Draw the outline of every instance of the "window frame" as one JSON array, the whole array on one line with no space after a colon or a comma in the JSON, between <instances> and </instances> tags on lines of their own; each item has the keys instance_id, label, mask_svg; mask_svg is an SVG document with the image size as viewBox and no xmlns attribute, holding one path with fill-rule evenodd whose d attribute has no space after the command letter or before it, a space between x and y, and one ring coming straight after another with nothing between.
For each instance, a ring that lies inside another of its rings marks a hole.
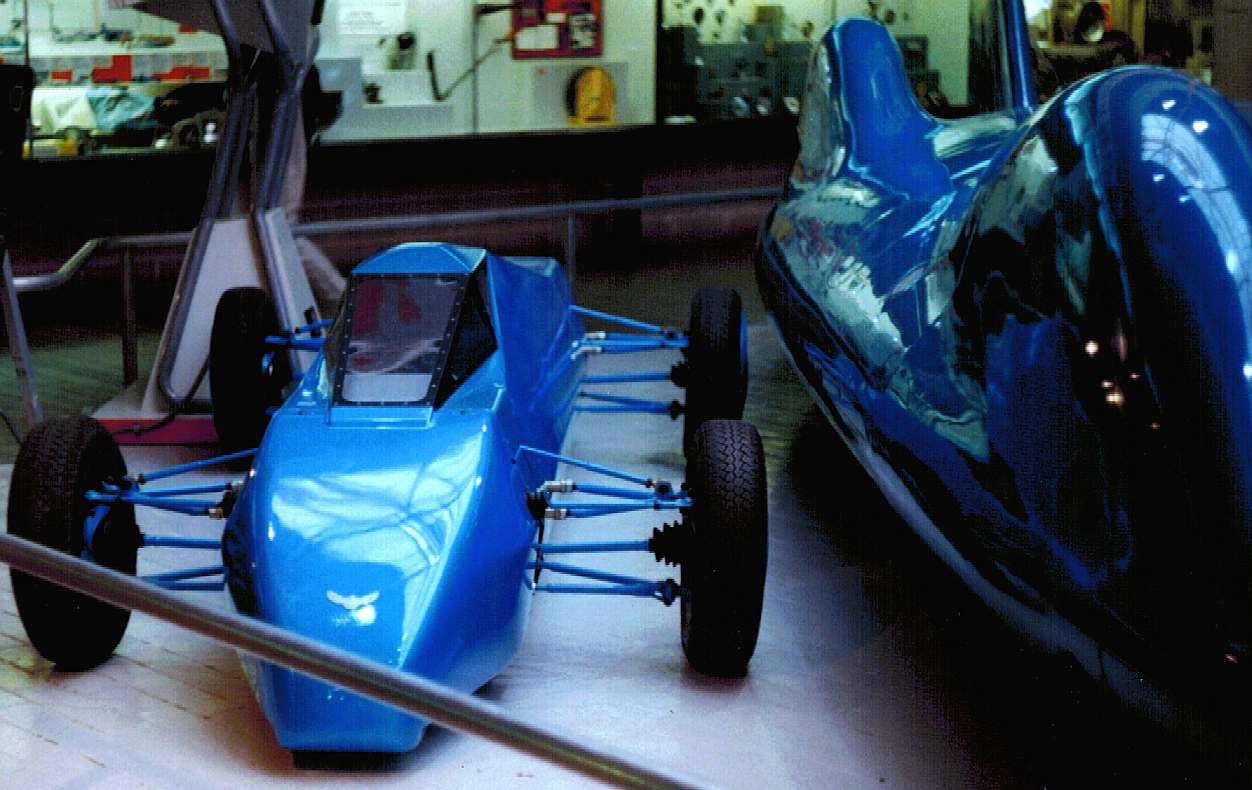
<instances>
[{"instance_id":1,"label":"window frame","mask_svg":"<svg viewBox=\"0 0 1252 790\"><path fill-rule=\"evenodd\" d=\"M331 398L333 406L358 407L430 407L435 403L451 350L454 333L459 323L470 277L466 274L434 273L411 273L395 274L381 273L357 275L351 278L339 319L335 324L326 346L326 364L332 366L333 380ZM441 341L438 360L430 373L430 381L422 398L397 400L351 400L344 397L343 391L352 336L352 324L354 320L358 285L367 280L452 280L458 283L457 292L452 303Z\"/></svg>"}]
</instances>

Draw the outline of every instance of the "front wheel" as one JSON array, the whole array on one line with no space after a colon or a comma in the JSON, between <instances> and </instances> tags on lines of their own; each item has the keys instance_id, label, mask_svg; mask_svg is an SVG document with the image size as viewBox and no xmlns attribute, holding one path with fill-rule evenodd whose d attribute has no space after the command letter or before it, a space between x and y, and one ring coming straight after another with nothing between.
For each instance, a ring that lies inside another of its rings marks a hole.
<instances>
[{"instance_id":1,"label":"front wheel","mask_svg":"<svg viewBox=\"0 0 1252 790\"><path fill-rule=\"evenodd\" d=\"M84 498L87 491L99 491L104 482L119 481L126 476L126 467L119 448L107 430L96 421L85 416L48 421L35 427L23 442L14 466L8 508L8 532L76 557L84 557L119 572L135 575L140 537L131 505L113 504L95 532L91 547L85 545L84 525L93 506ZM87 670L108 659L122 638L130 617L130 612L13 569L11 575L14 598L21 621L33 646L41 655L65 670Z\"/></svg>"},{"instance_id":2,"label":"front wheel","mask_svg":"<svg viewBox=\"0 0 1252 790\"><path fill-rule=\"evenodd\" d=\"M209 382L213 408L213 422L223 450L230 453L258 447L269 422L269 410L281 404L284 386L292 379L288 355L279 349L274 355L271 370L264 369L263 360L269 350L264 339L281 331L275 309L268 295L260 288L242 287L225 291L219 299L212 326L209 360Z\"/></svg>"},{"instance_id":3,"label":"front wheel","mask_svg":"<svg viewBox=\"0 0 1252 790\"><path fill-rule=\"evenodd\" d=\"M690 452L695 434L704 421L715 419L737 420L742 417L748 387L747 328L741 297L734 289L707 287L699 290L692 299L686 352L686 394L684 412L684 451Z\"/></svg>"},{"instance_id":4,"label":"front wheel","mask_svg":"<svg viewBox=\"0 0 1252 790\"><path fill-rule=\"evenodd\" d=\"M705 422L694 435L687 480L693 503L688 519L691 531L690 546L681 566L681 634L683 649L692 668L705 674L723 677L743 677L756 646L762 609L767 561L768 515L765 464L761 439L752 424L734 420L713 420Z\"/></svg>"}]
</instances>

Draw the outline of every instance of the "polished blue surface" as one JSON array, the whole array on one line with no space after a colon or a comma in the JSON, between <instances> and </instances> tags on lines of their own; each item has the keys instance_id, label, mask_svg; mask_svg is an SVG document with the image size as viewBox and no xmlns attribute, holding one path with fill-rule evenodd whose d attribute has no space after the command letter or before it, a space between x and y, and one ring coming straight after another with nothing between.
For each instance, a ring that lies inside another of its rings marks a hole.
<instances>
[{"instance_id":1,"label":"polished blue surface","mask_svg":"<svg viewBox=\"0 0 1252 790\"><path fill-rule=\"evenodd\" d=\"M563 271L551 260L499 258L479 250L416 244L396 248L360 265L354 275L485 272L490 310L499 348L437 408L421 406L362 407L332 403L321 355L272 421L223 538L228 585L236 607L270 622L468 692L479 687L506 666L518 647L531 595L524 584L537 524L525 508L524 494L552 475L556 463L540 458L511 461L519 443L556 452L568 424L581 365L556 365L583 330L579 319L569 311L570 295ZM405 751L419 741L427 722L270 664L247 664L260 701L283 747L302 750ZM544 373L559 367L563 372L551 382Z\"/></svg>"},{"instance_id":2,"label":"polished blue surface","mask_svg":"<svg viewBox=\"0 0 1252 790\"><path fill-rule=\"evenodd\" d=\"M837 428L881 485L907 491L910 522L932 524L989 585L1020 603L1024 612L1057 612L1108 656L1196 699L1210 699L1232 686L1252 655L1252 203L1252 134L1246 121L1217 93L1181 72L1132 67L1095 75L1035 109L1024 48L1009 45L1014 90L1005 110L951 122L928 118L904 86L899 55L886 31L869 20L849 19L831 30L814 60L802 118L800 157L783 198L763 225L757 260L759 285L797 367ZM1024 35L1019 3L1008 2L1009 40ZM1034 634L1063 653L1079 650L1052 634Z\"/></svg>"}]
</instances>

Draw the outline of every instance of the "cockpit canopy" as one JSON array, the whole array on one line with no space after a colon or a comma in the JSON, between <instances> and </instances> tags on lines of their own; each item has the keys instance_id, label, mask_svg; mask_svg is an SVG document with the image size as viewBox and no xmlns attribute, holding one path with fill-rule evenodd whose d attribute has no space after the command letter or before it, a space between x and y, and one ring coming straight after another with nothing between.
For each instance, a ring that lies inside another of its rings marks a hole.
<instances>
[{"instance_id":1,"label":"cockpit canopy","mask_svg":"<svg viewBox=\"0 0 1252 790\"><path fill-rule=\"evenodd\" d=\"M373 406L439 406L497 347L484 295L485 275L480 274L361 274L352 278L338 317L329 334L325 348L327 372L336 405Z\"/></svg>"}]
</instances>

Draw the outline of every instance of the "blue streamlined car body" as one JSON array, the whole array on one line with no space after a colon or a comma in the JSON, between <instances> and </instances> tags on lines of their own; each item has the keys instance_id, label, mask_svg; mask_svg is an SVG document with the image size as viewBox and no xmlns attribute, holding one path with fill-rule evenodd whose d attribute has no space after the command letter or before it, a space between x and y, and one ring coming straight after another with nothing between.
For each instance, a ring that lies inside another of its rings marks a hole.
<instances>
[{"instance_id":1,"label":"blue streamlined car body","mask_svg":"<svg viewBox=\"0 0 1252 790\"><path fill-rule=\"evenodd\" d=\"M531 595L524 581L536 524L521 494L554 477L555 461L541 456L513 464L515 449L525 444L555 454L571 418L586 358L560 365L583 333L582 320L572 312L564 274L554 261L508 259L445 246L405 246L388 251L356 268L340 325L330 327L327 351L274 416L255 460L256 478L244 488L225 529L226 580L239 610L452 686L473 690L498 673L517 651ZM251 677L281 744L290 747L401 751L416 744L423 722L280 667L261 663ZM494 352L493 325L519 327L500 336L501 353ZM486 309L484 293L508 295ZM459 343L453 344L458 314L464 321ZM339 697L336 705L317 704L329 695Z\"/></svg>"},{"instance_id":2,"label":"blue streamlined car body","mask_svg":"<svg viewBox=\"0 0 1252 790\"><path fill-rule=\"evenodd\" d=\"M1158 711L1176 702L1246 720L1246 667L1252 660L1252 205L1252 132L1221 96L1187 75L1155 68L1122 67L1079 82L1037 108L1021 4L991 2L993 51L1008 64L1004 108L961 120L938 121L921 110L905 79L900 54L884 28L867 19L846 19L825 36L814 55L801 121L801 151L782 198L763 225L757 256L758 283L794 363L839 434L906 519L988 603L1048 648L1070 656L1124 697Z\"/></svg>"},{"instance_id":3,"label":"blue streamlined car body","mask_svg":"<svg viewBox=\"0 0 1252 790\"><path fill-rule=\"evenodd\" d=\"M696 293L688 331L668 329L577 307L561 267L550 259L497 257L482 250L438 244L407 244L382 253L355 268L337 318L281 334L266 295L257 289L228 290L217 306L208 368L218 431L230 455L130 476L115 445L98 423L85 418L41 424L24 442L16 466L9 512L9 531L131 574L139 546L166 546L221 550L223 565L157 574L152 581L174 589L226 589L237 611L464 691L474 690L505 668L520 645L533 591L625 595L680 603L681 641L692 667L713 675L742 675L755 647L764 586L767 520L763 452L754 428L740 421L746 387L743 311L737 294L712 288ZM278 666L245 658L245 668L280 744L292 750L400 752L416 746L428 722ZM690 425L687 480L683 487L559 454L575 411L680 414ZM15 597L29 636L40 653L64 668L87 669L109 657L126 628L126 613L15 571ZM544 541L544 521L644 511L671 511L678 517L643 540L552 544ZM141 534L135 523L136 506L226 519L221 541ZM564 561L561 557L633 551L682 567L680 581L636 578ZM585 371L588 354L680 350L685 359L670 370L594 376ZM149 486L182 472L251 459L243 481L173 488ZM667 379L687 389L686 404L655 402L603 390L606 386ZM611 480L607 483L552 479L561 461ZM293 380L289 374L300 350L318 352L309 368ZM586 332L585 316L631 330Z\"/></svg>"}]
</instances>

